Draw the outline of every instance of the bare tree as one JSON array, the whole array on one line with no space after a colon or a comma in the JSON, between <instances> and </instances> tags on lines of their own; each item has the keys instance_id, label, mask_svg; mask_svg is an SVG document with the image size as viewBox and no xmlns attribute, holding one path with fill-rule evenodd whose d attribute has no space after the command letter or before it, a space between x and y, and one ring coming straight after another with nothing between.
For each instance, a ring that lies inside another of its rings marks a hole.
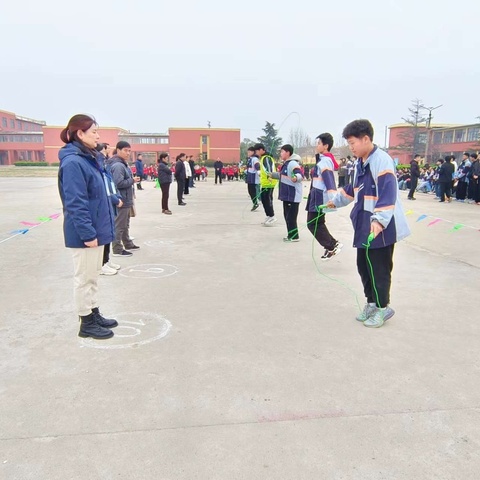
<instances>
[{"instance_id":1,"label":"bare tree","mask_svg":"<svg viewBox=\"0 0 480 480\"><path fill-rule=\"evenodd\" d=\"M422 115L421 111L426 108L420 99L416 99L412 101L412 105L408 110L410 114L408 117L401 117L404 122L412 127L400 134L401 144L394 147L395 150L403 151L412 154L420 153L419 150L425 150L426 140L426 124L427 118Z\"/></svg>"},{"instance_id":2,"label":"bare tree","mask_svg":"<svg viewBox=\"0 0 480 480\"><path fill-rule=\"evenodd\" d=\"M290 130L289 138L289 142L294 148L296 153L303 158L310 158L314 156L315 152L315 146L314 142L304 129L297 127Z\"/></svg>"}]
</instances>

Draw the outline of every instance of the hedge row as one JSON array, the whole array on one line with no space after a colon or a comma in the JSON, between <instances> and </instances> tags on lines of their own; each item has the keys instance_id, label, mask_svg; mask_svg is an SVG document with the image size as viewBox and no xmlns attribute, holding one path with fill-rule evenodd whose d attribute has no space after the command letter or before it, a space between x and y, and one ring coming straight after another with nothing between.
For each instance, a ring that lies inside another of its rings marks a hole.
<instances>
[{"instance_id":1,"label":"hedge row","mask_svg":"<svg viewBox=\"0 0 480 480\"><path fill-rule=\"evenodd\" d=\"M17 161L19 162L14 162L13 166L24 167L49 167L47 166L58 167L59 163L38 162L24 161Z\"/></svg>"}]
</instances>

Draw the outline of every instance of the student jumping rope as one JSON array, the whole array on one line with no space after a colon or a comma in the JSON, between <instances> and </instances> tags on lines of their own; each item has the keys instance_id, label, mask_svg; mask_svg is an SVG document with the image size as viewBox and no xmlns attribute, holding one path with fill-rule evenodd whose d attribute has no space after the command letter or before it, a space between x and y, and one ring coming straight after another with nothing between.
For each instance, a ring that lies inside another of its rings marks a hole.
<instances>
[{"instance_id":1,"label":"student jumping rope","mask_svg":"<svg viewBox=\"0 0 480 480\"><path fill-rule=\"evenodd\" d=\"M251 211L256 211L259 205L258 201L259 197L258 190L260 179L259 173L260 169L260 163L258 158L255 154L254 146L247 149L248 154L248 158L246 168L246 181L249 194L253 204Z\"/></svg>"},{"instance_id":2,"label":"student jumping rope","mask_svg":"<svg viewBox=\"0 0 480 480\"><path fill-rule=\"evenodd\" d=\"M283 203L284 216L287 227L287 236L283 238L283 242L299 242L299 237L297 221L299 207L302 197L302 181L303 177L301 172L300 165L301 157L293 152L294 151L292 145L286 144L281 147L280 154L281 158L284 162L280 172L273 172L267 175L268 177L280 180L279 189L279 198Z\"/></svg>"},{"instance_id":3,"label":"student jumping rope","mask_svg":"<svg viewBox=\"0 0 480 480\"><path fill-rule=\"evenodd\" d=\"M319 215L319 207L328 201L333 199L337 192L334 175L334 158L330 151L333 146L333 136L328 133L322 133L317 138L317 163L313 171L310 191L307 202L307 225L309 230L315 238L325 249L322 260L328 260L340 252L343 245L331 235L325 223L325 215Z\"/></svg>"},{"instance_id":4,"label":"student jumping rope","mask_svg":"<svg viewBox=\"0 0 480 480\"><path fill-rule=\"evenodd\" d=\"M259 157L260 167L260 186L261 190L260 197L265 211L266 217L265 221L261 223L265 226L272 226L277 220L274 213L273 200L273 191L278 181L268 177L268 175L275 171L275 163L273 157L268 153L267 153L263 144L257 143L254 147L255 156Z\"/></svg>"},{"instance_id":5,"label":"student jumping rope","mask_svg":"<svg viewBox=\"0 0 480 480\"><path fill-rule=\"evenodd\" d=\"M367 303L362 312L355 318L367 327L378 328L396 312L389 306L394 247L396 242L408 236L410 232L399 198L394 161L388 154L373 144L373 127L368 120L361 119L348 123L343 132L343 136L347 141L353 154L359 157L355 171L353 184L345 186L326 204L328 208L343 207L354 201L354 206L350 215L354 230L354 246L357 250L357 268L363 285Z\"/></svg>"}]
</instances>

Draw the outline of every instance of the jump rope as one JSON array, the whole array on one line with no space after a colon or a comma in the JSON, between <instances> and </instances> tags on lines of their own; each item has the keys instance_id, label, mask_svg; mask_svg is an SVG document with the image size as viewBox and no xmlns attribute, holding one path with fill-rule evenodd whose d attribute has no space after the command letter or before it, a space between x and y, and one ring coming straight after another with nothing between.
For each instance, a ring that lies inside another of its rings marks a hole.
<instances>
[{"instance_id":1,"label":"jump rope","mask_svg":"<svg viewBox=\"0 0 480 480\"><path fill-rule=\"evenodd\" d=\"M319 219L325 215L325 211L329 207L326 205L321 205L316 207L318 213L314 218L306 223L299 229L298 227L292 230L287 232L287 237L290 238L301 231L308 227L310 223L315 223L315 226L312 238L312 245L311 254L313 263L318 274L326 279L338 284L353 294L358 308L361 313L362 310L357 293L346 283L322 272L315 257L316 234L317 232ZM376 300L376 305L380 308L380 303L374 272L373 265L370 258L369 251L372 243L375 237L373 232L371 232L362 246L365 247L367 262L369 269L372 285ZM262 193L265 189L260 189L260 192L251 200L254 206L258 205L258 201ZM291 112L282 123L278 130L279 132L281 127L292 114L300 115L296 112ZM242 220L244 217L245 211L248 206L247 204L242 211ZM280 182L278 182L272 189L272 193Z\"/></svg>"}]
</instances>

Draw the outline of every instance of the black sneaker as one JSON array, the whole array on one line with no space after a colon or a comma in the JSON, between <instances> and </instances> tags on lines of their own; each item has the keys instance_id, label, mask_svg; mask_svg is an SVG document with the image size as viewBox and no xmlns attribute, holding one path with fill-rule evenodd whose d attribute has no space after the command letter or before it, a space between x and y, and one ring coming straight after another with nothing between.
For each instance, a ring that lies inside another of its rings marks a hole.
<instances>
[{"instance_id":1,"label":"black sneaker","mask_svg":"<svg viewBox=\"0 0 480 480\"><path fill-rule=\"evenodd\" d=\"M259 205L257 204L253 205L253 206L251 210L252 212L258 209Z\"/></svg>"},{"instance_id":2,"label":"black sneaker","mask_svg":"<svg viewBox=\"0 0 480 480\"><path fill-rule=\"evenodd\" d=\"M124 250L120 253L112 253L112 256L119 257L128 257L133 255L132 253L125 250Z\"/></svg>"},{"instance_id":3,"label":"black sneaker","mask_svg":"<svg viewBox=\"0 0 480 480\"><path fill-rule=\"evenodd\" d=\"M328 260L330 259L339 253L343 247L343 246L344 245L337 241L333 250L330 250L326 249L324 255L320 258L323 260Z\"/></svg>"},{"instance_id":4,"label":"black sneaker","mask_svg":"<svg viewBox=\"0 0 480 480\"><path fill-rule=\"evenodd\" d=\"M184 202L182 202L177 205L181 206L185 206L187 204Z\"/></svg>"},{"instance_id":5,"label":"black sneaker","mask_svg":"<svg viewBox=\"0 0 480 480\"><path fill-rule=\"evenodd\" d=\"M133 245L129 247L125 247L125 250L129 250L129 251L133 250L137 250L141 248L140 247L133 244Z\"/></svg>"}]
</instances>

